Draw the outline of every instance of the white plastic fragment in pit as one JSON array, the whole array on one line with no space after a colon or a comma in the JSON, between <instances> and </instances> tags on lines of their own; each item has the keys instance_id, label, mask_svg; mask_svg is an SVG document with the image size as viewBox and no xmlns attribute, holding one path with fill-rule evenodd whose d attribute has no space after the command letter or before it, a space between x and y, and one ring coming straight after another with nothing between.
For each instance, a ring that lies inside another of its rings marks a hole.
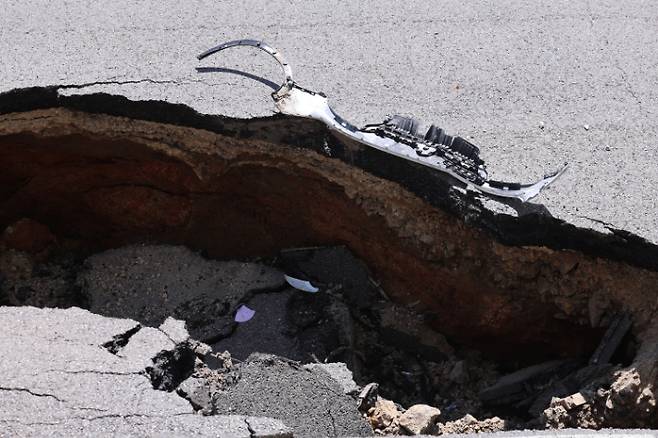
<instances>
[{"instance_id":1,"label":"white plastic fragment in pit","mask_svg":"<svg viewBox=\"0 0 658 438\"><path fill-rule=\"evenodd\" d=\"M297 279L293 277L287 275L283 275L287 283L294 288L303 291L311 293L315 293L319 291L319 289L311 284L309 281Z\"/></svg>"}]
</instances>

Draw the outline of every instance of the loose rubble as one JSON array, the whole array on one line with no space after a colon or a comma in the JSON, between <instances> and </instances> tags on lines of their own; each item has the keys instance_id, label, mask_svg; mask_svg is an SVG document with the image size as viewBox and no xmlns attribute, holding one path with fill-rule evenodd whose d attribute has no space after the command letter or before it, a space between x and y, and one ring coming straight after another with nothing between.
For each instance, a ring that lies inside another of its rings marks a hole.
<instances>
[{"instance_id":1,"label":"loose rubble","mask_svg":"<svg viewBox=\"0 0 658 438\"><path fill-rule=\"evenodd\" d=\"M372 428L379 434L397 434L399 431L399 420L400 412L394 402L378 397L373 407L368 410L367 415Z\"/></svg>"},{"instance_id":2,"label":"loose rubble","mask_svg":"<svg viewBox=\"0 0 658 438\"><path fill-rule=\"evenodd\" d=\"M643 384L636 370L616 370L605 380L605 384L590 384L577 393L561 398L553 398L548 408L543 411L542 417L545 427L558 429L567 428L583 428L596 429L625 427L631 417L635 427L656 428L656 398L650 385Z\"/></svg>"},{"instance_id":3,"label":"loose rubble","mask_svg":"<svg viewBox=\"0 0 658 438\"><path fill-rule=\"evenodd\" d=\"M432 320L414 305L404 306L390 302L365 265L343 247L290 250L265 262L220 262L206 259L185 248L166 245L132 245L83 258L60 251L49 238L47 247L32 253L0 243L0 295L5 304L85 305L109 318L133 314L134 320L106 318L74 308L56 311L21 307L1 307L3 324L18 326L36 350L25 354L34 372L41 373L41 356L55 357L50 372L70 385L91 389L95 376L118 376L111 391L119 391L122 384L146 392L160 401L163 392L188 414L224 419L207 427L227 427L236 419L248 424L247 431L272 428L281 436L351 436L474 433L521 429L562 428L657 427L655 388L643 366L650 370L656 350L644 345L639 362L619 364L618 357L633 323L626 314L603 317L609 324L591 358L554 359L504 373L500 364L474 350L455 345L431 326ZM0 396L15 397L14 391L48 395L43 402L58 403L72 397L69 389L40 380L36 386L14 384L13 375L32 380L7 366ZM106 324L106 320L117 325L92 342L102 353L72 347L83 339L69 336L69 330L88 330L90 324ZM311 294L288 287L283 274L293 268L309 277L319 292ZM81 409L112 410L80 399ZM242 307L255 311L236 323L236 314ZM66 406L54 421L75 414ZM188 419L177 425L168 420L161 427L186 427ZM30 324L42 324L48 334L36 333ZM71 315L79 319L71 329L66 323ZM5 340L4 349L18 341L10 336ZM102 354L90 363L86 355ZM58 320L43 325L41 318ZM150 410L133 414L151 416ZM260 421L246 416L275 419ZM31 293L18 293L29 286ZM53 425L53 431L65 430Z\"/></svg>"},{"instance_id":4,"label":"loose rubble","mask_svg":"<svg viewBox=\"0 0 658 438\"><path fill-rule=\"evenodd\" d=\"M418 404L410 407L398 417L398 422L401 428L406 432L413 435L426 434L432 433L441 414L441 411L437 408L423 404Z\"/></svg>"},{"instance_id":5,"label":"loose rubble","mask_svg":"<svg viewBox=\"0 0 658 438\"><path fill-rule=\"evenodd\" d=\"M481 421L469 414L459 419L451 422L441 423L437 425L438 435L451 434L482 433L489 433L508 430L506 421L498 417L488 418Z\"/></svg>"}]
</instances>

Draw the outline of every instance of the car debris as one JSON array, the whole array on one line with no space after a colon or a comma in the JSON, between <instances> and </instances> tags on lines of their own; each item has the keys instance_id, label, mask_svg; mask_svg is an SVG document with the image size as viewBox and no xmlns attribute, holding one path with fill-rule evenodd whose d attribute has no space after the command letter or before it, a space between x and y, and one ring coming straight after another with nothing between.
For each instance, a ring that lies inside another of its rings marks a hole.
<instances>
[{"instance_id":1,"label":"car debris","mask_svg":"<svg viewBox=\"0 0 658 438\"><path fill-rule=\"evenodd\" d=\"M621 343L625 335L630 329L632 322L628 314L621 314L616 316L615 316L605 333L601 341L589 362L592 365L605 364L609 362Z\"/></svg>"},{"instance_id":2,"label":"car debris","mask_svg":"<svg viewBox=\"0 0 658 438\"><path fill-rule=\"evenodd\" d=\"M291 248L281 250L277 259L278 267L283 271L286 282L295 289L311 293L319 292L342 296L348 306L360 309L371 308L373 303L380 299L380 294L385 296L383 290L373 278L367 266L346 247L342 245L336 246L326 246Z\"/></svg>"},{"instance_id":3,"label":"car debris","mask_svg":"<svg viewBox=\"0 0 658 438\"><path fill-rule=\"evenodd\" d=\"M558 170L531 184L524 184L489 180L484 161L479 157L480 149L463 138L449 135L435 125L431 125L424 135L418 132L419 122L413 118L397 115L390 116L381 123L367 125L360 129L346 121L332 110L325 95L301 87L293 80L292 69L278 50L261 41L248 39L225 42L198 55L199 60L231 47L250 46L263 50L274 58L281 66L285 75L284 83L272 94L277 109L284 114L315 119L325 123L328 128L360 143L395 156L429 167L450 176L462 185L488 195L506 198L514 198L525 202L535 197L547 186L557 179L567 168L566 164Z\"/></svg>"},{"instance_id":4,"label":"car debris","mask_svg":"<svg viewBox=\"0 0 658 438\"><path fill-rule=\"evenodd\" d=\"M314 293L318 292L319 288L315 287L310 281L306 280L299 279L288 275L284 275L284 278L289 285L294 288L305 292Z\"/></svg>"}]
</instances>

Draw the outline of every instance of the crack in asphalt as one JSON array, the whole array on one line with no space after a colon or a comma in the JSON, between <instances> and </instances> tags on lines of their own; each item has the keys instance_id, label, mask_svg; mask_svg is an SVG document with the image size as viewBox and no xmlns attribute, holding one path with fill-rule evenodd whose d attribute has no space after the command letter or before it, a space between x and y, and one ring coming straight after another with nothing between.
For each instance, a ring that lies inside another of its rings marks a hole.
<instances>
[{"instance_id":1,"label":"crack in asphalt","mask_svg":"<svg viewBox=\"0 0 658 438\"><path fill-rule=\"evenodd\" d=\"M250 438L254 438L256 437L256 433L254 429L253 429L248 421L248 420L245 416L244 421L250 434Z\"/></svg>"},{"instance_id":2,"label":"crack in asphalt","mask_svg":"<svg viewBox=\"0 0 658 438\"><path fill-rule=\"evenodd\" d=\"M38 397L49 397L54 399L60 402L65 403L66 401L62 399L59 398L53 394L45 393L38 393L31 390L27 388L15 387L0 387L0 391L6 391L10 392L12 391L29 393L31 395Z\"/></svg>"},{"instance_id":3,"label":"crack in asphalt","mask_svg":"<svg viewBox=\"0 0 658 438\"><path fill-rule=\"evenodd\" d=\"M628 76L625 70L616 62L615 66L620 72L622 81L624 85L625 90L633 97L637 104L641 112L644 112L642 102L638 95L633 89L631 84L627 77Z\"/></svg>"},{"instance_id":4,"label":"crack in asphalt","mask_svg":"<svg viewBox=\"0 0 658 438\"><path fill-rule=\"evenodd\" d=\"M159 85L177 85L198 84L202 84L208 86L214 86L207 82L199 80L159 80L147 78L141 78L143 79L121 80L112 80L96 81L78 84L59 84L54 87L58 89L81 89L95 86L110 85L125 85L149 83Z\"/></svg>"},{"instance_id":5,"label":"crack in asphalt","mask_svg":"<svg viewBox=\"0 0 658 438\"><path fill-rule=\"evenodd\" d=\"M327 412L328 415L331 420L332 428L334 437L337 437L337 435L335 419L331 411L331 409L328 409Z\"/></svg>"},{"instance_id":6,"label":"crack in asphalt","mask_svg":"<svg viewBox=\"0 0 658 438\"><path fill-rule=\"evenodd\" d=\"M44 372L60 372L66 374L93 374L104 375L125 376L136 375L141 376L145 376L145 371L139 372L128 372L110 371L88 370L48 370Z\"/></svg>"}]
</instances>

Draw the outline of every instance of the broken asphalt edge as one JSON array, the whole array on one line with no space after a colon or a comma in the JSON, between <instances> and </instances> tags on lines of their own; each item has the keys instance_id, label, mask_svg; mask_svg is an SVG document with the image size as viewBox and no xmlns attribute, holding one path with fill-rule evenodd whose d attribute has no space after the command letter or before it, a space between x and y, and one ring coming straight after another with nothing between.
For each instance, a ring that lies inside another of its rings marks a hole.
<instances>
[{"instance_id":1,"label":"broken asphalt edge","mask_svg":"<svg viewBox=\"0 0 658 438\"><path fill-rule=\"evenodd\" d=\"M540 204L504 201L507 205L518 212L518 216L496 212L484 205L482 197L474 192L457 189L438 172L365 146L357 153L350 149L349 140L331 132L319 122L282 115L260 118L238 119L215 115L201 114L188 106L161 101L133 101L123 96L100 93L81 95L61 95L60 90L84 88L78 85L52 85L54 86L22 88L0 93L0 115L52 108L62 108L94 114L102 114L200 129L239 139L250 138L274 142L292 147L310 149L322 153L327 145L331 145L331 156L376 176L399 184L431 205L459 218L470 226L483 230L500 243L510 246L542 246L557 250L575 250L590 256L613 260L653 271L658 271L658 246L635 234L606 225L608 234L592 229L580 227L554 217ZM273 127L286 126L280 133L270 128L266 132L258 131L263 126Z\"/></svg>"}]
</instances>

